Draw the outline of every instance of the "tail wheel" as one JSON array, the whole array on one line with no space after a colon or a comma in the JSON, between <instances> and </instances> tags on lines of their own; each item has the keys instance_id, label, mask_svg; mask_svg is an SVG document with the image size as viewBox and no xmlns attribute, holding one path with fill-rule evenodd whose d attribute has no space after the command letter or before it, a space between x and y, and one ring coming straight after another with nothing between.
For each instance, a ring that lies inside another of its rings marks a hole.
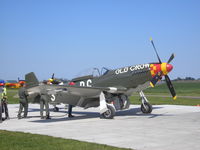
<instances>
[{"instance_id":1,"label":"tail wheel","mask_svg":"<svg viewBox=\"0 0 200 150\"><path fill-rule=\"evenodd\" d=\"M107 106L108 110L102 114L102 117L105 119L113 119L115 114L115 110L112 106L108 105Z\"/></svg>"},{"instance_id":2,"label":"tail wheel","mask_svg":"<svg viewBox=\"0 0 200 150\"><path fill-rule=\"evenodd\" d=\"M145 102L143 106L143 104L141 104L141 111L146 114L153 112L152 111L152 105L149 103ZM144 105L145 105L145 106L144 107Z\"/></svg>"}]
</instances>

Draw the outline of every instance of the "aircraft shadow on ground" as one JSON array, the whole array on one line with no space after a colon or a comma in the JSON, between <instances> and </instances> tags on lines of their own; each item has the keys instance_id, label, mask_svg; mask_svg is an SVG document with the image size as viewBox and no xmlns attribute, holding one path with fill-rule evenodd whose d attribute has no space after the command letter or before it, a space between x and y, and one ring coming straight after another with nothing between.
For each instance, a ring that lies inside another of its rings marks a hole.
<instances>
[{"instance_id":1,"label":"aircraft shadow on ground","mask_svg":"<svg viewBox=\"0 0 200 150\"><path fill-rule=\"evenodd\" d=\"M84 112L74 111L73 114L75 117L69 118L66 112L66 115L55 116L51 116L51 119L46 119L48 120L43 119L32 121L30 122L35 122L39 123L37 122L44 123L58 122L63 121L69 121L80 120L84 119L97 118L99 117L99 113L95 112ZM58 113L61 111L57 112ZM63 118L60 118L61 117Z\"/></svg>"},{"instance_id":2,"label":"aircraft shadow on ground","mask_svg":"<svg viewBox=\"0 0 200 150\"><path fill-rule=\"evenodd\" d=\"M100 116L98 112L91 112L77 111L73 111L73 113L72 114L76 117L70 118L68 118L67 111L59 110L61 111L55 113L61 113L63 115L57 116L52 116L52 118L50 119L44 120L46 119L41 119L33 121L30 122L45 123L50 123L64 121L68 121L81 120L86 119L99 118ZM163 114L154 114L153 112L150 114L143 114L140 109L141 108L132 108L127 110L116 112L115 116L131 116L129 117L137 116L141 116L148 117L149 119L162 116L169 116L169 114L161 113ZM162 109L163 107L161 106L159 107L153 107L153 109ZM39 109L32 109L32 111L39 111ZM63 114L64 113L66 113L66 114Z\"/></svg>"},{"instance_id":3,"label":"aircraft shadow on ground","mask_svg":"<svg viewBox=\"0 0 200 150\"><path fill-rule=\"evenodd\" d=\"M160 114L154 114L152 110L152 113L148 114L146 114L142 113L140 108L132 108L127 110L116 112L116 115L114 116L142 116L150 118L153 118L161 116L170 116L167 114L162 114L164 113ZM157 107L153 107L153 110L157 109L161 109L164 107L160 106L158 107L157 105Z\"/></svg>"}]
</instances>

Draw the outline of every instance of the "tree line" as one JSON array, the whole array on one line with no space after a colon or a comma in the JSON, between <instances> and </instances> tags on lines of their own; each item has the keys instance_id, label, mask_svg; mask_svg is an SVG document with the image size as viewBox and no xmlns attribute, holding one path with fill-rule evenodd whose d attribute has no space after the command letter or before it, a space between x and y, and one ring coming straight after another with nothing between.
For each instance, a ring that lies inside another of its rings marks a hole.
<instances>
[{"instance_id":1,"label":"tree line","mask_svg":"<svg viewBox=\"0 0 200 150\"><path fill-rule=\"evenodd\" d=\"M196 78L190 77L184 77L186 78L176 77L178 78L174 79L174 81L184 81L188 80L186 81L190 80L188 81L200 80L200 78L194 79Z\"/></svg>"}]
</instances>

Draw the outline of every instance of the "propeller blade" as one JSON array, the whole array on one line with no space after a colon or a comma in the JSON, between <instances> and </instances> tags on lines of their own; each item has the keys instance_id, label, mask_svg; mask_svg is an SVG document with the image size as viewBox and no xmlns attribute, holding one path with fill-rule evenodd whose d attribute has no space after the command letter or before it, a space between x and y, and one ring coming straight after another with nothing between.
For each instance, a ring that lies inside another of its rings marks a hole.
<instances>
[{"instance_id":1,"label":"propeller blade","mask_svg":"<svg viewBox=\"0 0 200 150\"><path fill-rule=\"evenodd\" d=\"M157 57L159 61L159 63L162 63L157 51L152 38L150 38L150 40L154 49L154 50L156 53Z\"/></svg>"},{"instance_id":2,"label":"propeller blade","mask_svg":"<svg viewBox=\"0 0 200 150\"><path fill-rule=\"evenodd\" d=\"M165 79L168 87L172 96L174 100L177 98L176 93L170 79L168 75L165 75Z\"/></svg>"},{"instance_id":3,"label":"propeller blade","mask_svg":"<svg viewBox=\"0 0 200 150\"><path fill-rule=\"evenodd\" d=\"M53 72L51 80L52 79L54 79L54 74Z\"/></svg>"},{"instance_id":4,"label":"propeller blade","mask_svg":"<svg viewBox=\"0 0 200 150\"><path fill-rule=\"evenodd\" d=\"M175 56L176 55L172 54L167 63L169 64L174 58Z\"/></svg>"},{"instance_id":5,"label":"propeller blade","mask_svg":"<svg viewBox=\"0 0 200 150\"><path fill-rule=\"evenodd\" d=\"M161 77L162 72L158 72L153 78L150 83L151 86L154 87L158 81L162 79L162 75Z\"/></svg>"}]
</instances>

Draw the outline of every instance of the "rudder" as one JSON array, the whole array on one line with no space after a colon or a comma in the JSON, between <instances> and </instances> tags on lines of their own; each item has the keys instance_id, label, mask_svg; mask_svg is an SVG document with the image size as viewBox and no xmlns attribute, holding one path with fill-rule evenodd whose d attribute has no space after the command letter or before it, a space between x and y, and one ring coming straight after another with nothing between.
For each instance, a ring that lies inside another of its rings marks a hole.
<instances>
[{"instance_id":1,"label":"rudder","mask_svg":"<svg viewBox=\"0 0 200 150\"><path fill-rule=\"evenodd\" d=\"M31 72L25 75L26 87L28 88L32 87L40 85L39 84L39 82L34 73L35 72Z\"/></svg>"}]
</instances>

